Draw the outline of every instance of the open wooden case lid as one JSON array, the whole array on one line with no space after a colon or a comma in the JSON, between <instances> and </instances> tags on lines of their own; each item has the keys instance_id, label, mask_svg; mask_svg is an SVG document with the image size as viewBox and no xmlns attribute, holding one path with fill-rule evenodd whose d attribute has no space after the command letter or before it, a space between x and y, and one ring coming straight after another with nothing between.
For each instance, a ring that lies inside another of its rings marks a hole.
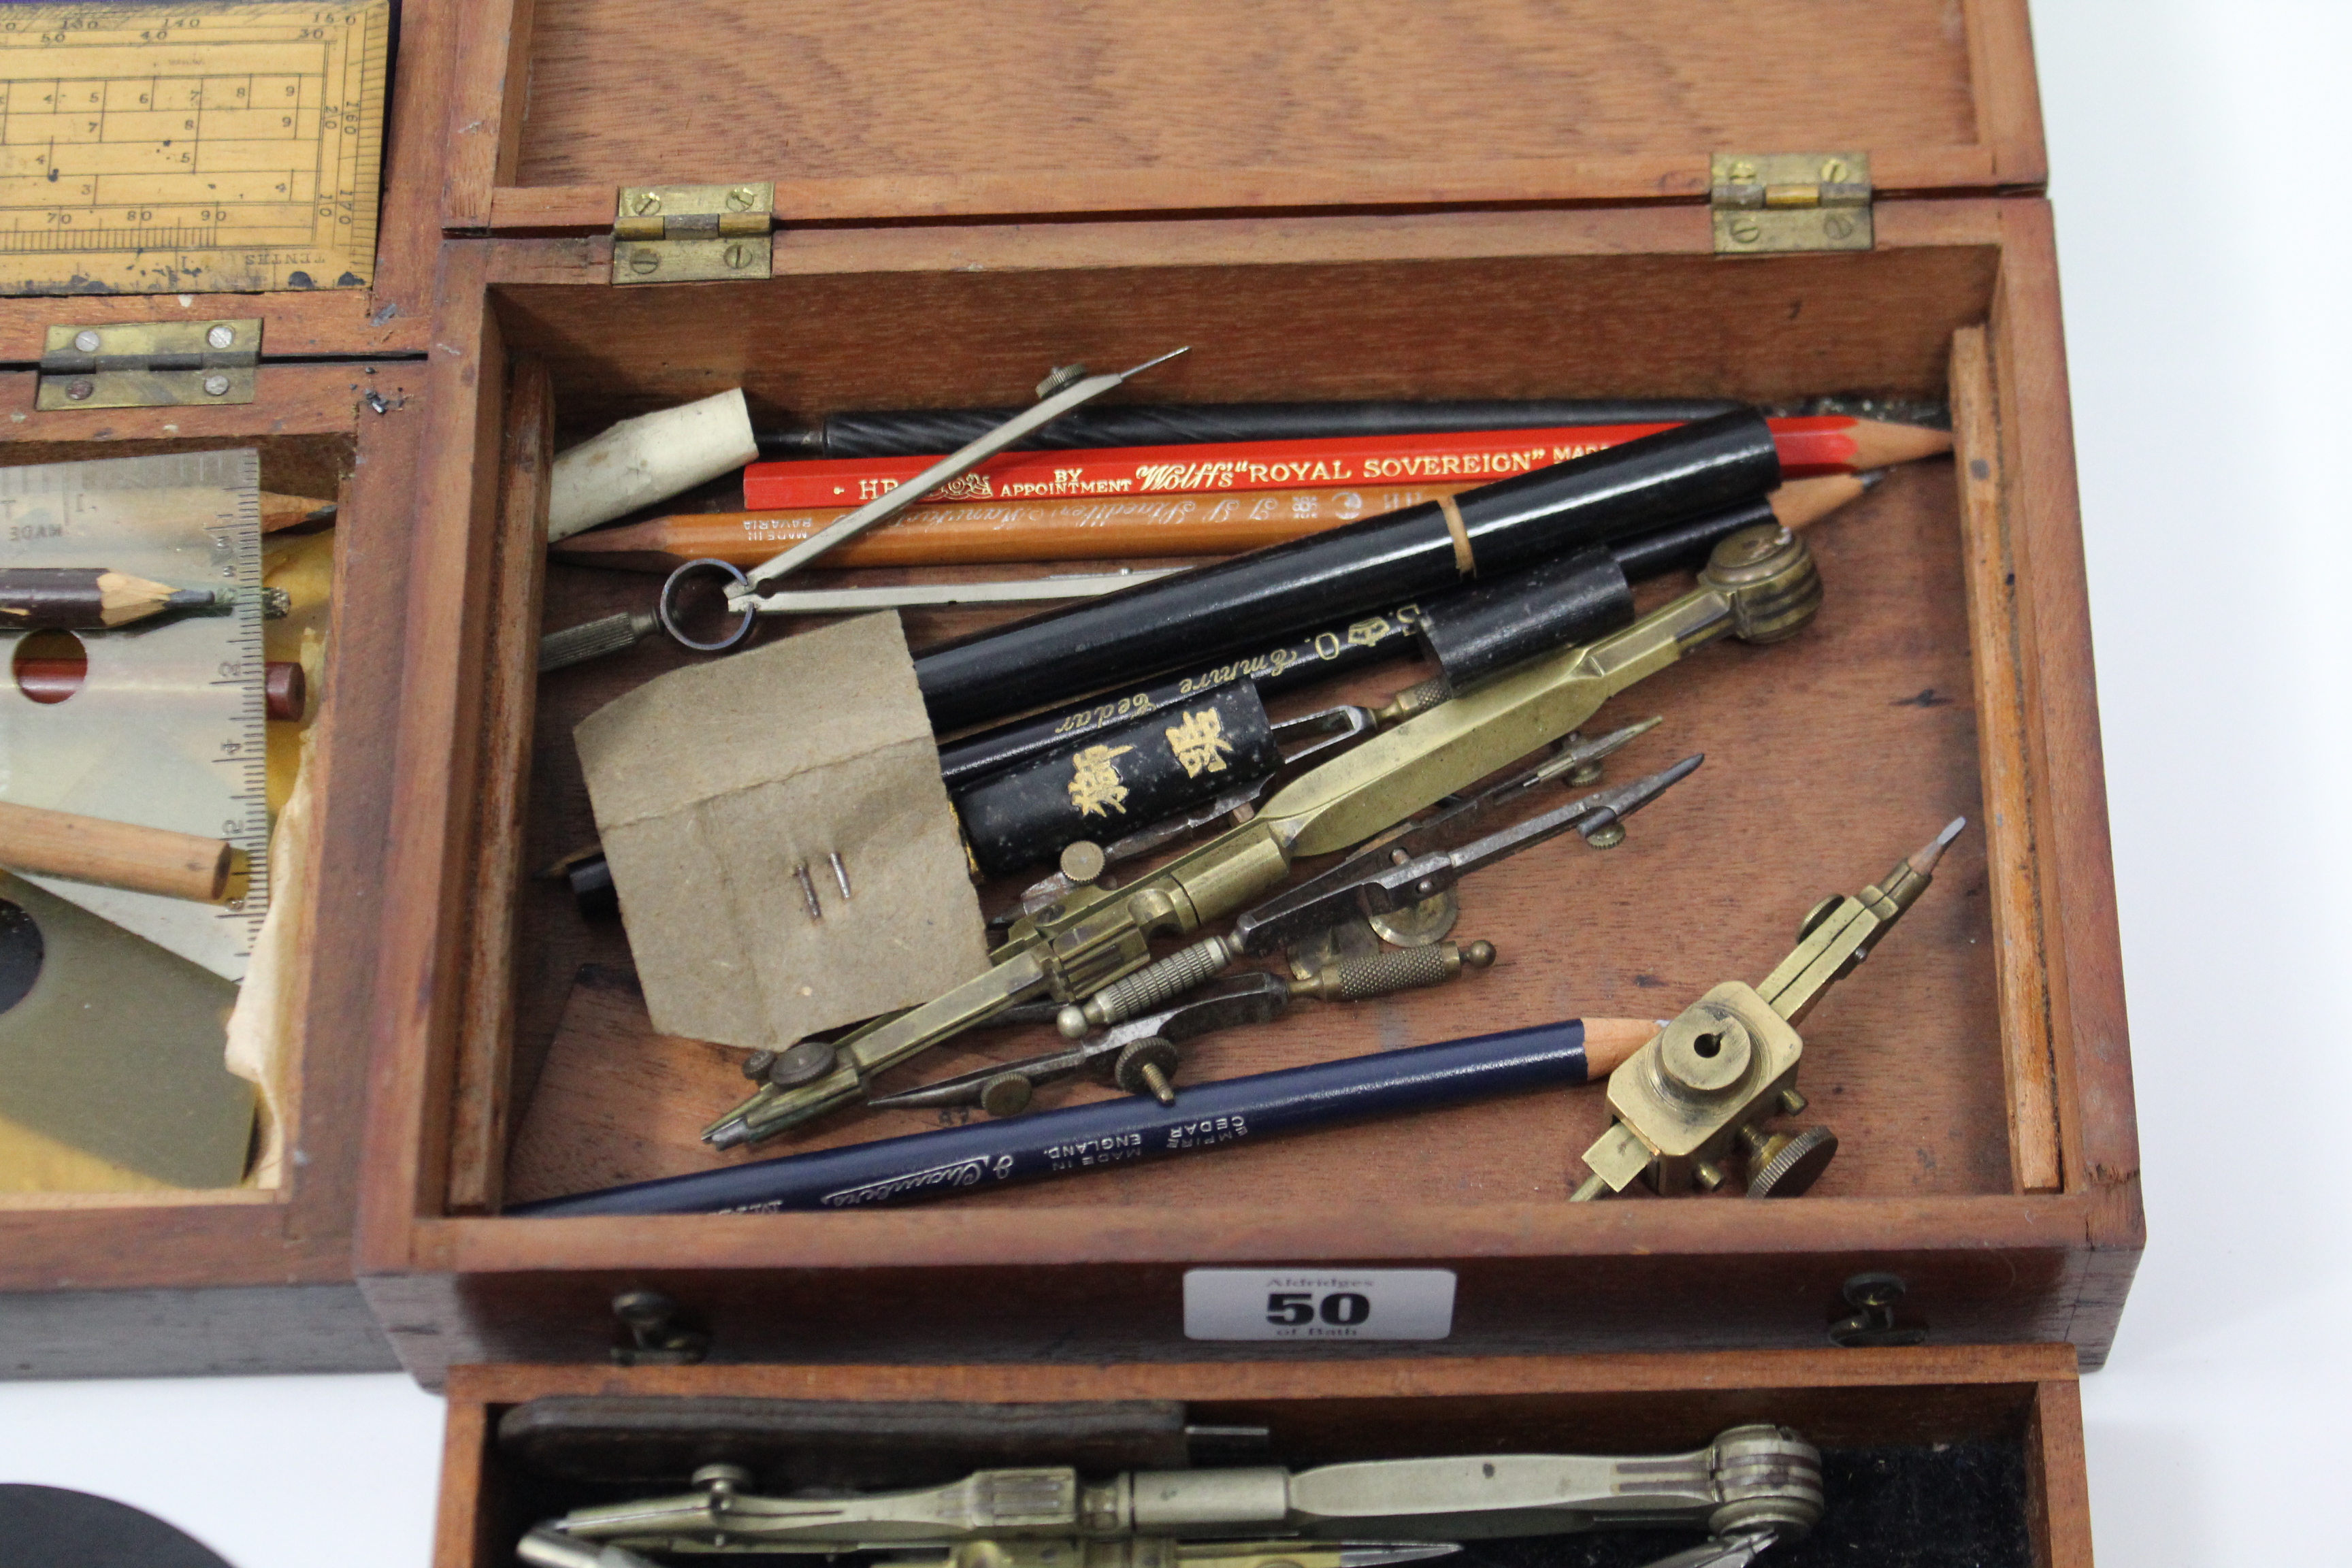
<instances>
[{"instance_id":1,"label":"open wooden case lid","mask_svg":"<svg viewBox=\"0 0 2352 1568\"><path fill-rule=\"evenodd\" d=\"M610 230L622 187L772 181L775 217L784 225L1045 216L1541 204L1705 203L1713 154L1865 153L1877 196L2038 188L2046 167L2024 0L1356 0L1350 4L1016 0L979 6L908 0L746 6L734 0L676 0L655 14L622 0L470 6L455 64L446 224L451 231L561 234Z\"/></svg>"}]
</instances>

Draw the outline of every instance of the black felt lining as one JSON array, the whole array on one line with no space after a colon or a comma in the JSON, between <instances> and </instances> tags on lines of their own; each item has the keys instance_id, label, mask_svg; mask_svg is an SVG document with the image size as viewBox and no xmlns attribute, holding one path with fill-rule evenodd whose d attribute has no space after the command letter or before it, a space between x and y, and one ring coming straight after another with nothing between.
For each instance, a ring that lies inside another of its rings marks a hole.
<instances>
[{"instance_id":1,"label":"black felt lining","mask_svg":"<svg viewBox=\"0 0 2352 1568\"><path fill-rule=\"evenodd\" d=\"M1825 1513L1814 1533L1802 1542L1780 1545L1760 1559L1757 1568L2032 1568L2024 1454L2021 1443L2011 1440L1823 1450ZM1679 1532L1620 1531L1596 1534L1479 1542L1444 1561L1441 1568L1636 1568L1700 1542L1702 1536Z\"/></svg>"}]
</instances>

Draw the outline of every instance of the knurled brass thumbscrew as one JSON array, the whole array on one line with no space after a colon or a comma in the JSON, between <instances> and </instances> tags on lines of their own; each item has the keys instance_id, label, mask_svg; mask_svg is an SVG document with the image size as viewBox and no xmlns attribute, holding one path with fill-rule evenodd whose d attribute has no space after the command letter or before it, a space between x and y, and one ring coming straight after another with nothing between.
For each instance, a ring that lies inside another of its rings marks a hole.
<instances>
[{"instance_id":1,"label":"knurled brass thumbscrew","mask_svg":"<svg viewBox=\"0 0 2352 1568\"><path fill-rule=\"evenodd\" d=\"M1116 1064L1115 1079L1120 1088L1131 1094L1150 1093L1162 1107L1173 1107L1177 1098L1170 1076L1178 1062L1178 1048L1166 1038L1152 1037L1133 1042L1123 1049Z\"/></svg>"},{"instance_id":2,"label":"knurled brass thumbscrew","mask_svg":"<svg viewBox=\"0 0 2352 1568\"><path fill-rule=\"evenodd\" d=\"M1035 394L1037 399L1043 401L1085 379L1088 373L1085 363L1071 363L1054 367L1036 385Z\"/></svg>"},{"instance_id":3,"label":"knurled brass thumbscrew","mask_svg":"<svg viewBox=\"0 0 2352 1568\"><path fill-rule=\"evenodd\" d=\"M992 1117L1007 1117L1018 1114L1026 1109L1033 1098L1034 1087L1031 1079L1019 1072L1006 1072L991 1079L980 1089L980 1102L982 1109Z\"/></svg>"},{"instance_id":4,"label":"knurled brass thumbscrew","mask_svg":"<svg viewBox=\"0 0 2352 1568\"><path fill-rule=\"evenodd\" d=\"M1752 1198L1799 1195L1816 1184L1839 1149L1836 1135L1827 1127L1812 1126L1795 1132L1763 1133L1752 1125L1740 1128L1739 1138L1748 1155L1748 1195Z\"/></svg>"}]
</instances>

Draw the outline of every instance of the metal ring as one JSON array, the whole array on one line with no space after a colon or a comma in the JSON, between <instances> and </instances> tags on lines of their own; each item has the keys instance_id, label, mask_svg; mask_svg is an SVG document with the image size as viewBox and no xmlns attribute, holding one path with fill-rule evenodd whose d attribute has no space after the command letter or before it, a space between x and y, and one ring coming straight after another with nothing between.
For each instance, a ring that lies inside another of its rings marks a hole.
<instances>
[{"instance_id":1,"label":"metal ring","mask_svg":"<svg viewBox=\"0 0 2352 1568\"><path fill-rule=\"evenodd\" d=\"M713 569L732 580L732 584L748 588L751 583L744 573L730 562L710 558L690 560L676 569L667 579L657 601L656 615L663 628L677 644L691 650L712 653L728 651L742 643L750 635L757 620L757 611L746 604L740 626L718 641L700 641L684 632L673 613L675 596L682 582L698 570Z\"/></svg>"}]
</instances>

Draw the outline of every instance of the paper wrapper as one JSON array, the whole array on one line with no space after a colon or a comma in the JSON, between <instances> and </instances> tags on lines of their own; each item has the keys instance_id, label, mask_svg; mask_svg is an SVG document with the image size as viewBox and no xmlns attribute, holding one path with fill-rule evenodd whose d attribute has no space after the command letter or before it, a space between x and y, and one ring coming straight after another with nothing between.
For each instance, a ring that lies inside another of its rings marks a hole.
<instances>
[{"instance_id":1,"label":"paper wrapper","mask_svg":"<svg viewBox=\"0 0 2352 1568\"><path fill-rule=\"evenodd\" d=\"M661 1032L748 1047L780 1048L809 1034L925 1001L983 972L987 960L984 929L908 650L895 614L856 619L659 677L591 715L574 731L592 801L652 1019ZM839 855L851 891L844 896L830 857Z\"/></svg>"}]
</instances>

